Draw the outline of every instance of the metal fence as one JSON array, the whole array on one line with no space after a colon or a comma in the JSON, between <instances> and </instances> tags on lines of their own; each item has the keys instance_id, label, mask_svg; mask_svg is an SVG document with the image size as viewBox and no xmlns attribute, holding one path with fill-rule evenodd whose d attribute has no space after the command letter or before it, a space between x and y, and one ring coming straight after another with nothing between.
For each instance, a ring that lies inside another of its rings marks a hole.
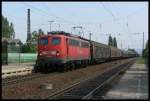
<instances>
[{"instance_id":1,"label":"metal fence","mask_svg":"<svg viewBox=\"0 0 150 101\"><path fill-rule=\"evenodd\" d=\"M10 43L7 42L7 40L3 40L5 41L2 41L2 51L1 56L2 54L1 60L2 58L2 64L17 63L31 62L35 62L37 58L37 53L21 53L22 45L18 44Z\"/></svg>"},{"instance_id":2,"label":"metal fence","mask_svg":"<svg viewBox=\"0 0 150 101\"><path fill-rule=\"evenodd\" d=\"M37 54L35 53L8 53L8 64L11 63L18 63L31 62L35 62L37 58Z\"/></svg>"}]
</instances>

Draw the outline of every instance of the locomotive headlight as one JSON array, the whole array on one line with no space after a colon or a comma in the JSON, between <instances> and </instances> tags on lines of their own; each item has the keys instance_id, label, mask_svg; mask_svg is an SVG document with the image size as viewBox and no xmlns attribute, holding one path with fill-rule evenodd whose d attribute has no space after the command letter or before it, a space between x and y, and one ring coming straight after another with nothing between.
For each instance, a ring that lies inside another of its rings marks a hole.
<instances>
[{"instance_id":1,"label":"locomotive headlight","mask_svg":"<svg viewBox=\"0 0 150 101\"><path fill-rule=\"evenodd\" d=\"M60 54L58 50L56 53L56 56L59 56Z\"/></svg>"},{"instance_id":2,"label":"locomotive headlight","mask_svg":"<svg viewBox=\"0 0 150 101\"><path fill-rule=\"evenodd\" d=\"M41 56L43 54L40 53L39 55Z\"/></svg>"},{"instance_id":3,"label":"locomotive headlight","mask_svg":"<svg viewBox=\"0 0 150 101\"><path fill-rule=\"evenodd\" d=\"M60 55L59 51L56 51L52 50L54 51L49 51L48 53L49 55L58 56Z\"/></svg>"},{"instance_id":4,"label":"locomotive headlight","mask_svg":"<svg viewBox=\"0 0 150 101\"><path fill-rule=\"evenodd\" d=\"M40 52L39 55L40 56L46 54L44 52Z\"/></svg>"},{"instance_id":5,"label":"locomotive headlight","mask_svg":"<svg viewBox=\"0 0 150 101\"><path fill-rule=\"evenodd\" d=\"M56 51L51 51L50 54L52 55L56 55Z\"/></svg>"}]
</instances>

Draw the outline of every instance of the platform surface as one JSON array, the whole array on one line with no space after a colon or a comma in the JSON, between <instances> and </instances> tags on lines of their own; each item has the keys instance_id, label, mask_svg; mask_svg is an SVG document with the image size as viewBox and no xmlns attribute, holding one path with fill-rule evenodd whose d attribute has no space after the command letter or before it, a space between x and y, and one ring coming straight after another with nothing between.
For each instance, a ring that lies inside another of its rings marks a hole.
<instances>
[{"instance_id":1,"label":"platform surface","mask_svg":"<svg viewBox=\"0 0 150 101\"><path fill-rule=\"evenodd\" d=\"M21 64L18 63L6 65L2 65L2 72L7 71L12 71L13 70L14 71L15 70L27 68L28 69L33 69L35 63L31 62L33 63L19 63Z\"/></svg>"},{"instance_id":2,"label":"platform surface","mask_svg":"<svg viewBox=\"0 0 150 101\"><path fill-rule=\"evenodd\" d=\"M145 66L145 64L138 64L137 62L129 68L116 84L111 84L113 85L111 89L104 95L106 96L103 96L103 99L148 99L148 94L149 96L148 91L148 67Z\"/></svg>"}]
</instances>

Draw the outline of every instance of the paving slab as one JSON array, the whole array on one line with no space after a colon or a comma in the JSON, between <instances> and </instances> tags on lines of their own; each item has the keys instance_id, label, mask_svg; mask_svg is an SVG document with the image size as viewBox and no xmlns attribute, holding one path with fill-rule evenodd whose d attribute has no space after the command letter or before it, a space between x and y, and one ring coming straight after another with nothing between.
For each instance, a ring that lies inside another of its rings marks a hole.
<instances>
[{"instance_id":1,"label":"paving slab","mask_svg":"<svg viewBox=\"0 0 150 101\"><path fill-rule=\"evenodd\" d=\"M9 70L13 70L23 68L31 68L32 69L34 67L35 63L34 62L30 63L22 63L18 64L20 63L16 64L18 63L6 65L2 65L2 71Z\"/></svg>"},{"instance_id":2,"label":"paving slab","mask_svg":"<svg viewBox=\"0 0 150 101\"><path fill-rule=\"evenodd\" d=\"M139 64L136 62L135 64L130 67L120 79L117 83L113 84L112 83L112 87L103 97L103 99L148 99L148 68L144 65L146 64Z\"/></svg>"},{"instance_id":3,"label":"paving slab","mask_svg":"<svg viewBox=\"0 0 150 101\"><path fill-rule=\"evenodd\" d=\"M32 73L32 71L34 67L34 64L36 63L21 63L20 65L18 64L12 64L6 65L2 65L2 78L10 77L13 76L22 75L26 75Z\"/></svg>"}]
</instances>

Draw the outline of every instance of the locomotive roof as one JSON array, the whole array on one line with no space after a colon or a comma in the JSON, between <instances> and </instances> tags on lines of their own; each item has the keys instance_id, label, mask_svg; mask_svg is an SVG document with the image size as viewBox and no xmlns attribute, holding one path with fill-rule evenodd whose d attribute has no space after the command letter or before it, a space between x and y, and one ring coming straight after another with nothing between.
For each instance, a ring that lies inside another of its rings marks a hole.
<instances>
[{"instance_id":1,"label":"locomotive roof","mask_svg":"<svg viewBox=\"0 0 150 101\"><path fill-rule=\"evenodd\" d=\"M112 49L114 50L123 51L120 49L112 46L108 46Z\"/></svg>"},{"instance_id":2,"label":"locomotive roof","mask_svg":"<svg viewBox=\"0 0 150 101\"><path fill-rule=\"evenodd\" d=\"M71 34L63 31L50 31L52 32L48 32L48 36L49 34L54 35L64 35L69 36Z\"/></svg>"},{"instance_id":3,"label":"locomotive roof","mask_svg":"<svg viewBox=\"0 0 150 101\"><path fill-rule=\"evenodd\" d=\"M94 41L91 40L92 43L96 45L97 43L97 45L101 45L107 47L108 47L108 45L101 43Z\"/></svg>"},{"instance_id":4,"label":"locomotive roof","mask_svg":"<svg viewBox=\"0 0 150 101\"><path fill-rule=\"evenodd\" d=\"M105 44L94 41L90 41L95 45L100 45L104 47L110 47L112 49L122 51L121 49L111 46L109 46Z\"/></svg>"},{"instance_id":5,"label":"locomotive roof","mask_svg":"<svg viewBox=\"0 0 150 101\"><path fill-rule=\"evenodd\" d=\"M51 31L53 32L48 32L48 35L61 35L68 36L81 39L84 40L89 41L89 40L84 38L80 36L69 33L62 31Z\"/></svg>"},{"instance_id":6,"label":"locomotive roof","mask_svg":"<svg viewBox=\"0 0 150 101\"><path fill-rule=\"evenodd\" d=\"M52 31L47 33L49 34L47 35L63 35L72 37L77 38L91 42L95 44L100 44L106 47L109 47L115 49L121 50L121 49L111 46L109 46L105 44L94 41L91 40L91 41L88 39L84 38L80 36L69 33L62 31Z\"/></svg>"}]
</instances>

